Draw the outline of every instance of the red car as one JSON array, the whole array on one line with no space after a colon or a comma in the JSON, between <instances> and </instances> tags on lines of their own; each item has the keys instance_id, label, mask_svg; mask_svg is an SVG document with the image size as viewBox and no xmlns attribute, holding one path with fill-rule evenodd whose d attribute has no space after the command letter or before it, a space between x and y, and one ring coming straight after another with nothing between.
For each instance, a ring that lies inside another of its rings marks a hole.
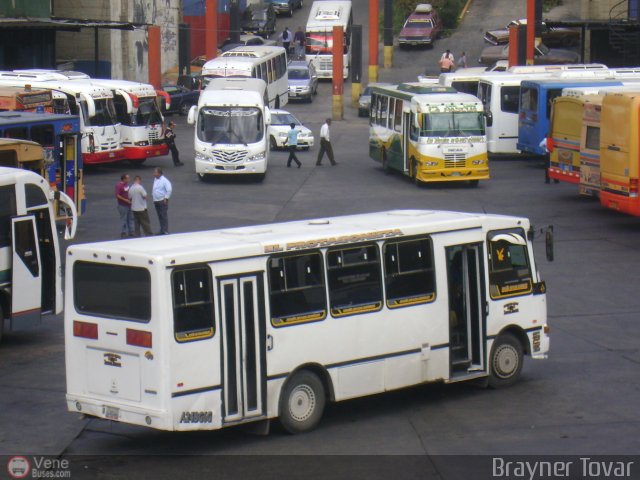
<instances>
[{"instance_id":1,"label":"red car","mask_svg":"<svg viewBox=\"0 0 640 480\"><path fill-rule=\"evenodd\" d=\"M409 46L432 46L434 40L441 34L443 26L442 22L436 10L434 10L431 4L418 4L413 12L407 19L399 35L399 45L401 48Z\"/></svg>"}]
</instances>

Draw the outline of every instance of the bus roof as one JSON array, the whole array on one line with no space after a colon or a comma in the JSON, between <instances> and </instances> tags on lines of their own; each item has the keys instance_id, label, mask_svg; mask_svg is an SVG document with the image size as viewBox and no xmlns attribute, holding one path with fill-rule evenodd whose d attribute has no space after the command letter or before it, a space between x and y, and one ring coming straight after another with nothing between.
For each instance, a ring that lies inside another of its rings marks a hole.
<instances>
[{"instance_id":1,"label":"bus roof","mask_svg":"<svg viewBox=\"0 0 640 480\"><path fill-rule=\"evenodd\" d=\"M262 255L274 253L327 247L379 240L407 235L426 234L462 229L481 228L484 220L491 219L491 228L504 228L517 224L526 230L530 224L527 219L519 217L440 211L418 210L398 210L392 211L252 226L145 238L72 245L68 250L68 255L93 261L105 262L108 254L129 260L147 263L152 258L155 263L165 266L172 266Z\"/></svg>"},{"instance_id":2,"label":"bus roof","mask_svg":"<svg viewBox=\"0 0 640 480\"><path fill-rule=\"evenodd\" d=\"M229 105L248 106L258 106L260 107L264 105L264 98L267 86L265 80L250 78L215 78L210 81L205 90L201 91L198 104L199 107L216 105L218 106ZM238 93L238 95L232 95L232 93Z\"/></svg>"},{"instance_id":3,"label":"bus roof","mask_svg":"<svg viewBox=\"0 0 640 480\"><path fill-rule=\"evenodd\" d=\"M48 190L48 184L44 177L30 170L20 168L4 167L0 167L0 185L10 185L20 180L23 182L35 183L40 185L43 189Z\"/></svg>"},{"instance_id":4,"label":"bus roof","mask_svg":"<svg viewBox=\"0 0 640 480\"><path fill-rule=\"evenodd\" d=\"M26 85L18 85L20 86L12 85L0 85L0 96L12 96L19 93L38 93L47 92L51 89L44 88L37 86L37 88L30 88L29 90L25 89Z\"/></svg>"},{"instance_id":5,"label":"bus roof","mask_svg":"<svg viewBox=\"0 0 640 480\"><path fill-rule=\"evenodd\" d=\"M104 79L92 79L82 79L79 81L85 81L93 85L106 88L113 90L117 89L140 97L156 97L157 95L156 91L152 85L144 83L124 80Z\"/></svg>"},{"instance_id":6,"label":"bus roof","mask_svg":"<svg viewBox=\"0 0 640 480\"><path fill-rule=\"evenodd\" d=\"M75 115L41 113L18 111L5 111L0 113L0 126L11 124L36 123L48 123L55 121L79 122L79 117Z\"/></svg>"},{"instance_id":7,"label":"bus roof","mask_svg":"<svg viewBox=\"0 0 640 480\"><path fill-rule=\"evenodd\" d=\"M439 86L434 86L416 82L414 83L404 83L399 85L381 86L376 86L371 89L373 93L377 92L389 95L395 97L413 101L420 105L447 105L465 103L471 103L481 105L480 100L473 95L465 93L456 92L454 88ZM412 92L411 89L406 87L415 87Z\"/></svg>"},{"instance_id":8,"label":"bus roof","mask_svg":"<svg viewBox=\"0 0 640 480\"><path fill-rule=\"evenodd\" d=\"M114 98L110 89L82 81L72 80L67 79L63 80L55 79L41 80L42 76L11 72L0 72L0 83L6 85L24 85L29 84L33 87L54 89L73 95L80 93L88 95L94 99Z\"/></svg>"},{"instance_id":9,"label":"bus roof","mask_svg":"<svg viewBox=\"0 0 640 480\"><path fill-rule=\"evenodd\" d=\"M315 0L311 7L306 27L307 32L321 31L323 32L331 29L335 26L341 26L346 27L349 23L349 19L351 15L352 3L350 0L345 0L341 1L335 0Z\"/></svg>"},{"instance_id":10,"label":"bus roof","mask_svg":"<svg viewBox=\"0 0 640 480\"><path fill-rule=\"evenodd\" d=\"M522 81L522 86L537 86L548 89L555 88L564 88L568 86L585 87L602 85L600 86L621 86L622 82L618 79L599 79L569 78L546 78L544 79L526 80Z\"/></svg>"},{"instance_id":11,"label":"bus roof","mask_svg":"<svg viewBox=\"0 0 640 480\"><path fill-rule=\"evenodd\" d=\"M240 58L246 57L252 59L261 59L268 58L279 55L285 52L284 47L269 45L258 45L252 46L242 45L244 46L239 46L222 53L221 57L225 58L229 57Z\"/></svg>"}]
</instances>

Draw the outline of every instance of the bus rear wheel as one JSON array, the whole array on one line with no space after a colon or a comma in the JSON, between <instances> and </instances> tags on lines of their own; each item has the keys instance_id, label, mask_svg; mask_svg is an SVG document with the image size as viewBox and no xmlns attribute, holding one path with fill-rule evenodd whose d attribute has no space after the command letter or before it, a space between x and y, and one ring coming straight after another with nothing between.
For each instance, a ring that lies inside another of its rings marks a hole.
<instances>
[{"instance_id":1,"label":"bus rear wheel","mask_svg":"<svg viewBox=\"0 0 640 480\"><path fill-rule=\"evenodd\" d=\"M495 389L510 386L517 381L521 373L524 359L523 348L519 340L511 334L507 333L501 335L494 341L489 358L489 386Z\"/></svg>"},{"instance_id":2,"label":"bus rear wheel","mask_svg":"<svg viewBox=\"0 0 640 480\"><path fill-rule=\"evenodd\" d=\"M385 149L382 149L381 155L382 159L382 169L387 175L391 173L388 163L387 155Z\"/></svg>"},{"instance_id":3,"label":"bus rear wheel","mask_svg":"<svg viewBox=\"0 0 640 480\"><path fill-rule=\"evenodd\" d=\"M280 422L285 430L292 434L302 433L311 430L316 427L322 416L326 402L325 391L323 384L316 374L305 370L294 374L285 385L281 394L279 407L280 415Z\"/></svg>"}]
</instances>

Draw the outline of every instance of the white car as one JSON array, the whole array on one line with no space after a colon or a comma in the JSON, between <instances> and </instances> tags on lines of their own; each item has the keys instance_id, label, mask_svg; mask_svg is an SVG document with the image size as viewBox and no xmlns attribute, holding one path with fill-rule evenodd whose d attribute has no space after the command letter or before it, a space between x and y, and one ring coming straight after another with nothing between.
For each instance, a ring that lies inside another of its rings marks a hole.
<instances>
[{"instance_id":1,"label":"white car","mask_svg":"<svg viewBox=\"0 0 640 480\"><path fill-rule=\"evenodd\" d=\"M271 149L286 148L287 133L291 128L290 126L293 122L299 132L298 139L298 148L309 149L314 145L314 138L313 133L288 111L275 109L271 110L271 123L268 128L268 132Z\"/></svg>"}]
</instances>

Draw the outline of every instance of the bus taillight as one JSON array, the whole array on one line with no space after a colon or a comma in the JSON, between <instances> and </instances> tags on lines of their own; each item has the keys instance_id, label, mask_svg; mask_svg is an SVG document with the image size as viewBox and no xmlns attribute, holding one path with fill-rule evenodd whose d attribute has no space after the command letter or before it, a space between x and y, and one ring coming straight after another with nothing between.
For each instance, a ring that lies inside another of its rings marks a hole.
<instances>
[{"instance_id":1,"label":"bus taillight","mask_svg":"<svg viewBox=\"0 0 640 480\"><path fill-rule=\"evenodd\" d=\"M133 329L127 329L126 334L126 340L128 345L137 346L148 348L152 348L152 336L151 332L135 330Z\"/></svg>"},{"instance_id":2,"label":"bus taillight","mask_svg":"<svg viewBox=\"0 0 640 480\"><path fill-rule=\"evenodd\" d=\"M73 321L73 335L76 337L80 337L84 338L98 340L98 325L93 323L78 321Z\"/></svg>"},{"instance_id":3,"label":"bus taillight","mask_svg":"<svg viewBox=\"0 0 640 480\"><path fill-rule=\"evenodd\" d=\"M638 179L636 178L630 178L629 189L629 196L632 197L637 197L638 195Z\"/></svg>"}]
</instances>

